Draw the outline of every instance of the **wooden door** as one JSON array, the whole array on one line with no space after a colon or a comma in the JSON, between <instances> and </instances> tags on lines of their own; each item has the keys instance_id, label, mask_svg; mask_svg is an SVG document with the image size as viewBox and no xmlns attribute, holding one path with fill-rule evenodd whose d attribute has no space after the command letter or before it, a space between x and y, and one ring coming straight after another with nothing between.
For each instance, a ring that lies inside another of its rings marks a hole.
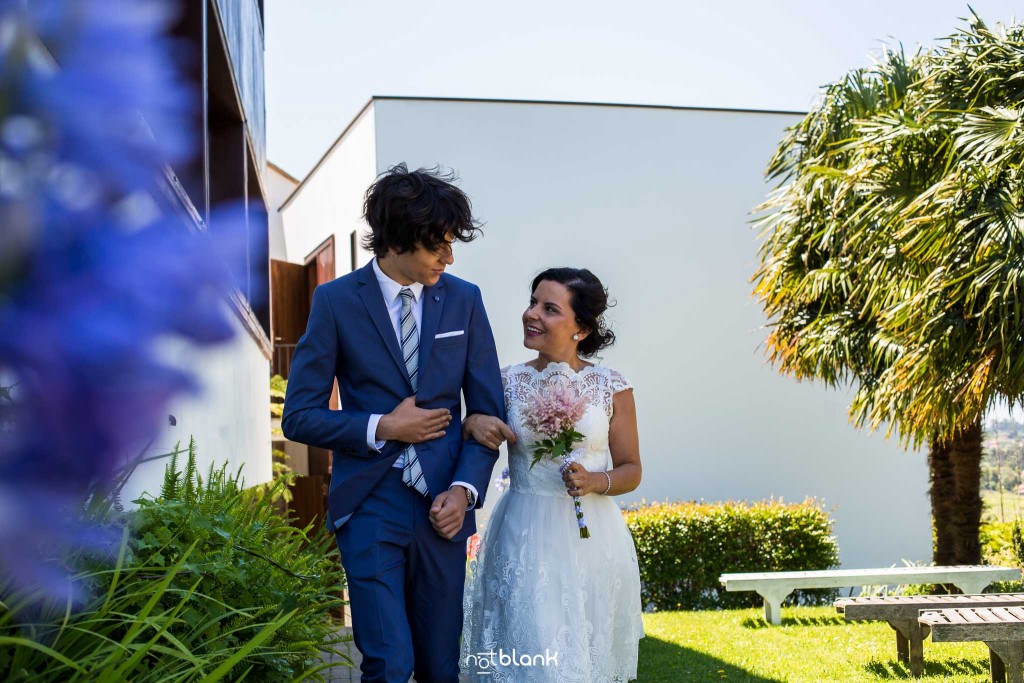
<instances>
[{"instance_id":1,"label":"wooden door","mask_svg":"<svg viewBox=\"0 0 1024 683\"><path fill-rule=\"evenodd\" d=\"M311 303L313 291L318 285L335 280L335 244L333 234L319 245L305 260L306 282L308 290L307 298ZM326 449L310 447L308 464L310 476L323 475L329 478L330 472L330 451ZM329 405L331 409L338 409L340 405L337 386L335 382Z\"/></svg>"},{"instance_id":2,"label":"wooden door","mask_svg":"<svg viewBox=\"0 0 1024 683\"><path fill-rule=\"evenodd\" d=\"M307 267L282 261L271 260L271 328L273 336L274 355L272 361L272 373L288 378L291 358L295 345L304 332L308 318L310 301L307 285Z\"/></svg>"},{"instance_id":3,"label":"wooden door","mask_svg":"<svg viewBox=\"0 0 1024 683\"><path fill-rule=\"evenodd\" d=\"M335 276L334 240L332 236L318 246L301 265L277 260L271 260L271 326L274 343L274 354L272 372L288 378L294 347L305 331L308 322L313 292L316 286L333 280ZM288 507L294 524L301 528L311 523L322 533L327 510L326 499L331 469L330 450L308 446L307 475L296 477L292 487L293 498ZM339 405L337 386L335 382L329 405L333 409L338 409Z\"/></svg>"},{"instance_id":4,"label":"wooden door","mask_svg":"<svg viewBox=\"0 0 1024 683\"><path fill-rule=\"evenodd\" d=\"M335 261L335 247L333 234L315 249L305 260L307 276L308 294L309 299L312 300L312 293L316 286L330 281L336 278Z\"/></svg>"}]
</instances>

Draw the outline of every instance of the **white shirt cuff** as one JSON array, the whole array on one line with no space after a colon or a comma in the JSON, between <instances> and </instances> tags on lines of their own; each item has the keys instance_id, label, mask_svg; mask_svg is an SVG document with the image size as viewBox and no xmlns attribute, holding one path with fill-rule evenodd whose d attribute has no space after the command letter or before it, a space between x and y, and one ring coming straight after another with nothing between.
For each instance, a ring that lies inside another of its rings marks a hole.
<instances>
[{"instance_id":1,"label":"white shirt cuff","mask_svg":"<svg viewBox=\"0 0 1024 683\"><path fill-rule=\"evenodd\" d=\"M367 429L366 441L369 449L379 452L387 442L383 440L379 441L376 440L376 433L378 424L383 415L381 414L372 414L369 419Z\"/></svg>"},{"instance_id":2,"label":"white shirt cuff","mask_svg":"<svg viewBox=\"0 0 1024 683\"><path fill-rule=\"evenodd\" d=\"M467 510L472 510L475 506L478 499L478 493L474 486L468 483L460 481L454 481L449 488L449 490L456 485L462 486L472 495L472 502L467 505Z\"/></svg>"}]
</instances>

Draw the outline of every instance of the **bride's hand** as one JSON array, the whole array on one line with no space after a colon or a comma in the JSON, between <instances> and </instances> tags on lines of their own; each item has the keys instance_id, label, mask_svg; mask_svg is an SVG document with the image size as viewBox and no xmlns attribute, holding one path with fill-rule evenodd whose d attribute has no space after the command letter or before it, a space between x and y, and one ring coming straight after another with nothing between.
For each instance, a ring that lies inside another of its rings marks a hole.
<instances>
[{"instance_id":1,"label":"bride's hand","mask_svg":"<svg viewBox=\"0 0 1024 683\"><path fill-rule=\"evenodd\" d=\"M511 444L516 442L516 437L512 430L502 421L496 417L482 414L473 414L464 419L462 425L463 440L471 438L490 449L497 450L503 442L507 440Z\"/></svg>"},{"instance_id":2,"label":"bride's hand","mask_svg":"<svg viewBox=\"0 0 1024 683\"><path fill-rule=\"evenodd\" d=\"M581 497L591 493L604 491L608 482L602 473L592 473L588 471L579 463L574 462L567 467L562 475L563 481L566 485L568 496Z\"/></svg>"}]
</instances>

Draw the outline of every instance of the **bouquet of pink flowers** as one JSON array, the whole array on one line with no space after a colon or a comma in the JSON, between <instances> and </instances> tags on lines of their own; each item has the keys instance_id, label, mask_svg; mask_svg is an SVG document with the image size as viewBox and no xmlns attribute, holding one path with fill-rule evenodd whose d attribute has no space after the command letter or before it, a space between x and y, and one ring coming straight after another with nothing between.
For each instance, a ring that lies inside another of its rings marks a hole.
<instances>
[{"instance_id":1,"label":"bouquet of pink flowers","mask_svg":"<svg viewBox=\"0 0 1024 683\"><path fill-rule=\"evenodd\" d=\"M579 396L565 386L558 385L539 395L524 409L524 420L527 427L545 437L534 446L531 468L546 456L561 461L560 472L564 472L575 460L572 455L573 446L585 437L575 429L577 424L587 409L587 400ZM581 538L585 539L590 537L581 506L581 499L574 495L573 500Z\"/></svg>"}]
</instances>

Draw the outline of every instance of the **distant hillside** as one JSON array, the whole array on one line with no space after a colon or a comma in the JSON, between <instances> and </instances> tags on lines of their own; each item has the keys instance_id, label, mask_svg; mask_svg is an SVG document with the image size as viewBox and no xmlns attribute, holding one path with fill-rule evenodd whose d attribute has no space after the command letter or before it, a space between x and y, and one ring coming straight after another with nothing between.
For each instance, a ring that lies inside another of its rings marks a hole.
<instances>
[{"instance_id":1,"label":"distant hillside","mask_svg":"<svg viewBox=\"0 0 1024 683\"><path fill-rule=\"evenodd\" d=\"M988 423L985 428L984 450L981 467L981 489L991 491L999 491L1001 482L1003 491L1010 492L1017 491L1024 481L1021 476L1024 469L1024 424L1011 420L996 420Z\"/></svg>"}]
</instances>

